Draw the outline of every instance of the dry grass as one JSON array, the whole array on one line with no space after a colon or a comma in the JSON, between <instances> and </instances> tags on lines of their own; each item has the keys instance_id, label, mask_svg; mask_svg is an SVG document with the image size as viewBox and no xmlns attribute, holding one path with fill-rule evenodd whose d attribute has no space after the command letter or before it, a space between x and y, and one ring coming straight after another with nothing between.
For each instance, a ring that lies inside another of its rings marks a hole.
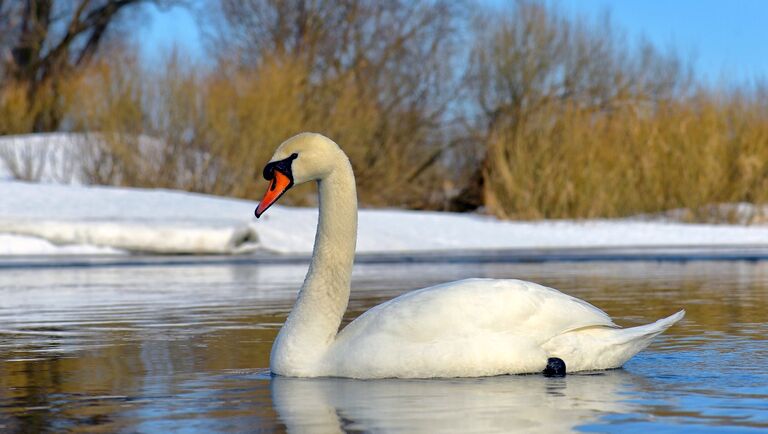
<instances>
[{"instance_id":1,"label":"dry grass","mask_svg":"<svg viewBox=\"0 0 768 434\"><path fill-rule=\"evenodd\" d=\"M704 212L710 204L740 202L765 203L768 198L768 113L755 102L732 96L722 100L703 93L692 100L662 104L652 110L631 105L607 112L596 112L567 105L544 108L529 117L521 127L502 129L489 141L489 155L485 168L485 202L491 212L504 218L572 218L613 217L681 208Z\"/></svg>"},{"instance_id":2,"label":"dry grass","mask_svg":"<svg viewBox=\"0 0 768 434\"><path fill-rule=\"evenodd\" d=\"M428 133L436 128L418 111L383 111L377 101L364 94L350 75L334 77L320 86L311 82L305 63L293 58L277 57L266 59L255 68L241 68L223 63L214 71L203 73L171 56L158 74L142 70L135 61L103 62L94 66L76 83L80 102L70 110L70 117L78 130L96 132L85 156L86 178L92 183L172 188L258 199L263 193L262 168L280 142L301 131L317 131L341 143L355 166L361 199L364 203L378 205L425 206L424 193L439 184L441 177L426 164L435 152L434 137ZM309 186L286 198L297 203L308 203L315 199ZM415 174L414 163L429 167L425 171Z\"/></svg>"},{"instance_id":3,"label":"dry grass","mask_svg":"<svg viewBox=\"0 0 768 434\"><path fill-rule=\"evenodd\" d=\"M503 218L573 218L614 217L688 207L694 216L706 213L709 205L725 202L765 203L768 178L768 112L759 87L748 92L730 91L719 92L694 86L690 66L674 52L660 52L649 44L629 45L607 20L592 22L576 17L564 17L540 2L518 1L509 15L488 18L480 22L467 80L480 114L475 136L485 145L482 166L482 202L490 213Z\"/></svg>"},{"instance_id":4,"label":"dry grass","mask_svg":"<svg viewBox=\"0 0 768 434\"><path fill-rule=\"evenodd\" d=\"M49 83L37 89L36 97L31 99L28 86L14 81L8 81L0 84L0 135L24 134L33 131L35 123L46 115L57 111L61 112L74 99L68 88L53 88ZM0 158L11 173L15 178L27 181L39 181L46 166L51 166L49 146L20 146L15 149L11 149L11 142L0 147Z\"/></svg>"}]
</instances>

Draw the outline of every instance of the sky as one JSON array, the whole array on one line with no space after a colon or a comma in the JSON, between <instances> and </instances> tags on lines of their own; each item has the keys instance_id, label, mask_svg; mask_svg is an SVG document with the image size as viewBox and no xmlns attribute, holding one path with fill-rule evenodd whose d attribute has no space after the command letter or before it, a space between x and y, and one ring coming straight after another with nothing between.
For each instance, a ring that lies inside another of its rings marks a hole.
<instances>
[{"instance_id":1,"label":"sky","mask_svg":"<svg viewBox=\"0 0 768 434\"><path fill-rule=\"evenodd\" d=\"M564 0L559 2L568 10L594 17L608 8L618 28L627 31L630 37L645 37L661 48L675 47L683 56L692 56L700 77L712 81L736 82L768 75L768 1L759 0Z\"/></svg>"},{"instance_id":2,"label":"sky","mask_svg":"<svg viewBox=\"0 0 768 434\"><path fill-rule=\"evenodd\" d=\"M663 49L674 47L680 54L693 60L699 77L711 82L737 83L763 76L768 78L768 0L556 0L552 3L564 11L590 17L596 17L609 10L618 30L626 31L630 39L644 37ZM203 56L202 40L192 13L180 7L163 10L151 7L146 28L142 30L140 41L144 55L153 59L174 46L190 51L193 59L201 60ZM503 0L488 1L496 6L506 4Z\"/></svg>"},{"instance_id":3,"label":"sky","mask_svg":"<svg viewBox=\"0 0 768 434\"><path fill-rule=\"evenodd\" d=\"M202 60L204 53L203 44L194 13L184 7L176 6L169 8L159 8L151 4L148 8L147 21L140 30L139 42L143 57L150 59L156 59L175 47L190 53L193 59Z\"/></svg>"}]
</instances>

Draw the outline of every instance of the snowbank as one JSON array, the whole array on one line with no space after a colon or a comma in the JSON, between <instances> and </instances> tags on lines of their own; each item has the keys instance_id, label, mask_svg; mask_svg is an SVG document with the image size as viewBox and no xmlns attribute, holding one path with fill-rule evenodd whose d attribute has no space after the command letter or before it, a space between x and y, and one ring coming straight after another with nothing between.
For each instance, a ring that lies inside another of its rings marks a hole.
<instances>
[{"instance_id":1,"label":"snowbank","mask_svg":"<svg viewBox=\"0 0 768 434\"><path fill-rule=\"evenodd\" d=\"M164 253L225 254L250 252L259 249L282 253L308 253L312 251L317 214L314 208L273 207L258 221L252 217L256 202L174 191L9 182L0 182L0 255L23 254L78 253L96 254L129 251ZM358 252L387 252L474 249L660 246L768 246L768 227L700 224L627 220L505 222L479 215L394 210L365 210L360 211Z\"/></svg>"},{"instance_id":2,"label":"snowbank","mask_svg":"<svg viewBox=\"0 0 768 434\"><path fill-rule=\"evenodd\" d=\"M80 244L56 245L44 239L2 234L0 234L0 256L5 255L60 255L81 254L91 255L104 254L118 254L122 252L112 248Z\"/></svg>"},{"instance_id":3,"label":"snowbank","mask_svg":"<svg viewBox=\"0 0 768 434\"><path fill-rule=\"evenodd\" d=\"M210 254L239 253L254 250L257 246L249 222L252 203L173 191L102 187L68 186L52 184L33 184L18 182L0 182L0 232L25 237L5 242L0 251L3 255L30 251L27 240L43 239L57 245L82 244L136 252Z\"/></svg>"},{"instance_id":4,"label":"snowbank","mask_svg":"<svg viewBox=\"0 0 768 434\"><path fill-rule=\"evenodd\" d=\"M81 183L80 175L83 171L77 155L82 155L82 150L86 143L86 136L78 134L56 133L49 134L36 134L9 136L0 136L0 181L18 178L49 183L53 182L66 184L73 183Z\"/></svg>"},{"instance_id":5,"label":"snowbank","mask_svg":"<svg viewBox=\"0 0 768 434\"><path fill-rule=\"evenodd\" d=\"M0 136L0 181L16 179L46 183L69 184L86 184L88 168L97 162L100 154L99 149L108 147L102 136L97 133L86 134L70 133L38 133L22 135ZM137 145L146 161L162 161L163 144L161 140L145 135L141 135L136 138Z\"/></svg>"},{"instance_id":6,"label":"snowbank","mask_svg":"<svg viewBox=\"0 0 768 434\"><path fill-rule=\"evenodd\" d=\"M116 221L16 221L0 221L0 231L43 239L56 245L67 246L73 244L80 244L88 248L85 252L94 253L90 246L107 246L113 249L110 253L117 253L121 250L139 252L177 254L194 254L198 253L215 254L241 253L254 250L257 246L251 242L252 232L247 225L215 226L188 224L184 222ZM30 250L25 241L21 242L19 249ZM0 246L0 255L4 249ZM20 240L16 240L15 244L19 244Z\"/></svg>"}]
</instances>

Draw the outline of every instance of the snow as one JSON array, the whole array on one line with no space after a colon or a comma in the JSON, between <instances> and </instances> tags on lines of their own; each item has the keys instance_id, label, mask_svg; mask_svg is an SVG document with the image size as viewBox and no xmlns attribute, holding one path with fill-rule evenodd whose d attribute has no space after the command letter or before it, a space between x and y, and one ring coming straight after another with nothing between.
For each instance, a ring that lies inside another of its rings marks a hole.
<instances>
[{"instance_id":1,"label":"snow","mask_svg":"<svg viewBox=\"0 0 768 434\"><path fill-rule=\"evenodd\" d=\"M0 137L0 255L90 254L101 255L141 252L167 254L241 254L259 250L280 253L308 254L312 250L317 219L317 209L274 206L258 221L252 216L257 202L167 190L86 186L79 163L89 148L97 145L98 136L57 133ZM359 216L358 252L408 252L501 249L577 248L582 247L671 247L768 246L768 226L757 225L688 224L679 222L675 211L630 219L571 221L500 221L484 215L377 209L362 209ZM30 177L41 183L28 183L14 180L7 162L29 170ZM157 139L141 136L138 141L148 153L159 147ZM750 204L738 204L738 208L727 213L758 215Z\"/></svg>"},{"instance_id":2,"label":"snow","mask_svg":"<svg viewBox=\"0 0 768 434\"><path fill-rule=\"evenodd\" d=\"M2 234L0 234L0 256L5 255L57 255L80 254L116 254L121 252L113 248L105 247L100 247L82 244L75 244L58 246L44 239Z\"/></svg>"},{"instance_id":3,"label":"snow","mask_svg":"<svg viewBox=\"0 0 768 434\"><path fill-rule=\"evenodd\" d=\"M104 137L97 133L86 134L74 133L39 133L22 135L0 136L0 181L16 178L34 182L87 185L89 167L93 167L101 152L98 150L107 146ZM136 144L147 161L162 161L163 144L161 140L145 135L137 136Z\"/></svg>"},{"instance_id":4,"label":"snow","mask_svg":"<svg viewBox=\"0 0 768 434\"><path fill-rule=\"evenodd\" d=\"M206 253L210 254L241 253L255 249L256 245L249 237L254 236L249 224L252 203L173 191L48 184L33 184L13 181L0 183L0 233L22 236L26 239L43 239L58 245L82 244L138 252L167 253ZM0 250L4 254L20 254L30 249L21 238L3 245Z\"/></svg>"},{"instance_id":5,"label":"snow","mask_svg":"<svg viewBox=\"0 0 768 434\"><path fill-rule=\"evenodd\" d=\"M82 153L82 149L86 141L85 135L76 134L51 133L49 134L36 134L9 136L0 136L0 181L12 179L15 167L17 173L25 179L47 182L53 182L66 184L73 183L82 183L78 175L81 171L81 167L75 156Z\"/></svg>"},{"instance_id":6,"label":"snow","mask_svg":"<svg viewBox=\"0 0 768 434\"><path fill-rule=\"evenodd\" d=\"M233 254L264 250L280 253L311 253L318 214L315 208L273 206L259 221L252 217L256 202L176 191L52 184L35 184L13 181L0 182L0 255L40 254L114 254L120 252L134 252L208 254ZM768 245L768 226L689 224L666 221L610 220L509 222L481 215L380 209L362 209L359 215L358 252L407 252L473 249L676 246L745 246Z\"/></svg>"}]
</instances>

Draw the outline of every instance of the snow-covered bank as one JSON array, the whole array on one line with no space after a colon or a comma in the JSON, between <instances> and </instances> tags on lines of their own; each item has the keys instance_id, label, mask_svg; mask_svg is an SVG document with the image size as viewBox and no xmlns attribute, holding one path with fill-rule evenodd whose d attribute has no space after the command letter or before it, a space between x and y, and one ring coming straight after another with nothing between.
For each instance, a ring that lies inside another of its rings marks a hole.
<instances>
[{"instance_id":1,"label":"snow-covered bank","mask_svg":"<svg viewBox=\"0 0 768 434\"><path fill-rule=\"evenodd\" d=\"M252 233L248 225L222 225L188 224L184 222L135 221L17 221L0 221L0 231L42 239L59 246L78 244L86 248L85 252L93 252L91 246L107 246L113 250L106 253L118 253L125 251L176 254L194 254L198 253L215 254L241 253L255 250L256 244L251 242ZM25 240L21 240L20 249L31 250ZM69 248L77 250L74 246Z\"/></svg>"},{"instance_id":2,"label":"snow-covered bank","mask_svg":"<svg viewBox=\"0 0 768 434\"><path fill-rule=\"evenodd\" d=\"M308 253L312 250L317 214L317 209L274 206L258 221L252 217L256 202L173 191L0 182L0 254L107 253L126 251L165 253L225 254L247 252L260 249L283 253ZM669 246L768 245L768 227L620 220L505 222L481 215L391 210L360 210L358 252L382 252L479 249L653 246Z\"/></svg>"},{"instance_id":3,"label":"snow-covered bank","mask_svg":"<svg viewBox=\"0 0 768 434\"><path fill-rule=\"evenodd\" d=\"M78 133L36 133L22 135L0 136L0 181L16 179L37 181L45 183L72 184L86 184L90 172L96 167L101 155L98 149L107 147L106 143L99 133L84 134ZM136 146L140 147L143 157L150 161L160 161L163 147L161 140L142 135L135 138Z\"/></svg>"},{"instance_id":4,"label":"snow-covered bank","mask_svg":"<svg viewBox=\"0 0 768 434\"><path fill-rule=\"evenodd\" d=\"M16 178L39 181L46 183L75 184L82 184L84 156L93 145L90 138L84 134L66 133L38 133L34 134L7 136L0 136L0 180L8 180Z\"/></svg>"},{"instance_id":5,"label":"snow-covered bank","mask_svg":"<svg viewBox=\"0 0 768 434\"><path fill-rule=\"evenodd\" d=\"M56 245L44 239L25 236L10 235L6 234L0 234L0 256L7 255L69 255L73 254L82 255L121 254L122 252L113 248L105 247L99 247L91 245L78 244Z\"/></svg>"},{"instance_id":6,"label":"snow-covered bank","mask_svg":"<svg viewBox=\"0 0 768 434\"><path fill-rule=\"evenodd\" d=\"M30 254L30 245L42 239L61 246L76 244L114 248L113 252L126 251L161 253L199 253L216 254L239 253L255 249L254 234L250 228L248 211L253 205L249 202L171 191L101 187L67 186L52 184L33 184L18 182L0 182L0 233L16 235L16 240L6 240L0 250L0 254ZM88 248L82 253L94 253Z\"/></svg>"}]
</instances>

